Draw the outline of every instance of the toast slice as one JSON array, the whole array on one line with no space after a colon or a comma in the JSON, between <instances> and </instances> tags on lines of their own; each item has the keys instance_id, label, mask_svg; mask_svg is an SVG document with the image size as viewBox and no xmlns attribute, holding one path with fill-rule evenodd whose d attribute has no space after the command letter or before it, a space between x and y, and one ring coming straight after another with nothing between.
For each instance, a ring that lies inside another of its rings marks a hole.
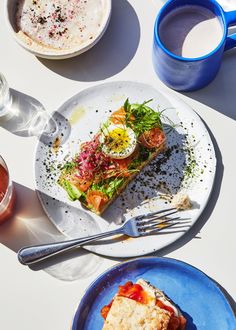
<instances>
[{"instance_id":1,"label":"toast slice","mask_svg":"<svg viewBox=\"0 0 236 330\"><path fill-rule=\"evenodd\" d=\"M148 282L140 278L135 284L128 282L124 285L119 287L118 292L109 305L103 307L101 314L105 320L103 330L166 330L170 329L175 330L185 330L186 326L186 320L177 306L160 290L153 286Z\"/></svg>"},{"instance_id":2,"label":"toast slice","mask_svg":"<svg viewBox=\"0 0 236 330\"><path fill-rule=\"evenodd\" d=\"M151 306L139 303L131 299L117 296L114 300L110 311L104 325L102 329L105 330L143 330L141 329L150 330L167 330L170 318L170 313L161 309L156 306Z\"/></svg>"},{"instance_id":3,"label":"toast slice","mask_svg":"<svg viewBox=\"0 0 236 330\"><path fill-rule=\"evenodd\" d=\"M161 120L161 113L155 111L147 106L147 102L140 104L130 104L127 99L125 104L119 109L111 114L105 123L102 123L99 130L92 140L82 143L78 155L62 166L58 182L61 187L66 190L69 198L74 201L79 200L81 204L100 216L107 208L113 202L144 167L148 164L159 154L165 150L166 146L166 139Z\"/></svg>"}]
</instances>

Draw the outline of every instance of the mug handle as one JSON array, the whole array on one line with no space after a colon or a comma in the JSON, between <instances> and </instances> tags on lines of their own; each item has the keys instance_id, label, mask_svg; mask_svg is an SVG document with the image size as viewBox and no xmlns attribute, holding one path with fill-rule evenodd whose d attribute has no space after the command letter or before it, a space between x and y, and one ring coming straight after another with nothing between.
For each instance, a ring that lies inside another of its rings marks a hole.
<instances>
[{"instance_id":1,"label":"mug handle","mask_svg":"<svg viewBox=\"0 0 236 330\"><path fill-rule=\"evenodd\" d=\"M231 26L235 24L236 24L236 10L233 11L225 12L225 17L227 26ZM230 50L231 49L235 47L236 47L236 34L232 34L226 38L226 41L224 51Z\"/></svg>"}]
</instances>

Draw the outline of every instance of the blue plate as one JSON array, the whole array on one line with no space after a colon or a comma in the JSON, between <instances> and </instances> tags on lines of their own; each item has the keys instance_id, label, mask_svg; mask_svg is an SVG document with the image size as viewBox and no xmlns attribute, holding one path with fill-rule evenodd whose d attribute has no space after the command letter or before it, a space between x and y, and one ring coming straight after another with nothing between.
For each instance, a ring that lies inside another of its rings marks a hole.
<instances>
[{"instance_id":1,"label":"blue plate","mask_svg":"<svg viewBox=\"0 0 236 330\"><path fill-rule=\"evenodd\" d=\"M91 285L86 292L79 305L73 321L72 330L98 330L102 329L104 323L100 313L101 308L110 302L112 298L117 291L118 285L123 284L129 280L135 282L139 277L149 281L163 291L179 306L187 320L187 330L236 330L236 320L233 312L226 298L215 282L199 270L183 262L174 259L166 258L151 258L140 258L119 264L105 272L96 280Z\"/></svg>"}]
</instances>

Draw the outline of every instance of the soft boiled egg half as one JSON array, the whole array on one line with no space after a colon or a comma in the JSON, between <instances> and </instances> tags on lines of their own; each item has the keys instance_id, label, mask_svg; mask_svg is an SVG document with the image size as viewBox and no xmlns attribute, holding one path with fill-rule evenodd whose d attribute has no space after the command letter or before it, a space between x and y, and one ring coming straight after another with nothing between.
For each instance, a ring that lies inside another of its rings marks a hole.
<instances>
[{"instance_id":1,"label":"soft boiled egg half","mask_svg":"<svg viewBox=\"0 0 236 330\"><path fill-rule=\"evenodd\" d=\"M101 129L100 141L102 148L103 153L115 159L123 159L129 157L134 151L136 147L137 141L134 131L130 128L124 125L116 125L112 124L108 126Z\"/></svg>"}]
</instances>

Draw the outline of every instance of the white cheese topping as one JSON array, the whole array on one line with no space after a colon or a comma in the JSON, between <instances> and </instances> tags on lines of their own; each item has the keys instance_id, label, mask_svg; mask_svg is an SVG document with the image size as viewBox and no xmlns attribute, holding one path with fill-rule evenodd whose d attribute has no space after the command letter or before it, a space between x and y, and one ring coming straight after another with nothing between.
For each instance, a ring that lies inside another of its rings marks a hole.
<instances>
[{"instance_id":1,"label":"white cheese topping","mask_svg":"<svg viewBox=\"0 0 236 330\"><path fill-rule=\"evenodd\" d=\"M150 301L150 305L154 305L156 302L156 300L160 300L161 302L167 306L171 307L174 311L175 316L179 316L180 314L180 312L170 300L165 296L163 292L159 290L155 287L149 284L149 283L142 279L137 280L137 284L141 285L142 287L147 293L150 297L155 297L155 301L154 302L152 298ZM149 304L149 299L148 302Z\"/></svg>"}]
</instances>

